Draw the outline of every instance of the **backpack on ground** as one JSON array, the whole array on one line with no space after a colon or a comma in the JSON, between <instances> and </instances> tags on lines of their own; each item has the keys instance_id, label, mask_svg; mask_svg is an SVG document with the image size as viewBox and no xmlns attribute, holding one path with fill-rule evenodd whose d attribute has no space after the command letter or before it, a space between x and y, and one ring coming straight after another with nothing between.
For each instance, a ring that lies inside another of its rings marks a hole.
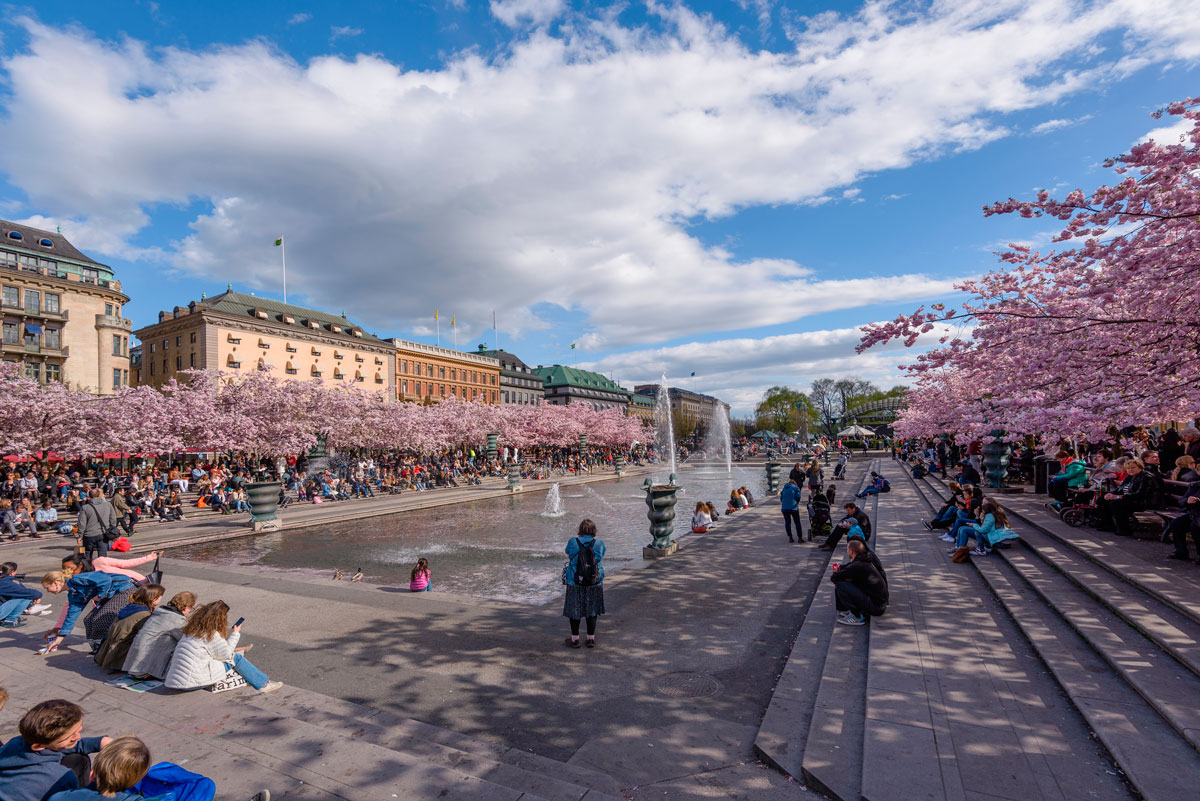
<instances>
[{"instance_id":1,"label":"backpack on ground","mask_svg":"<svg viewBox=\"0 0 1200 801\"><path fill-rule=\"evenodd\" d=\"M891 486L889 480L885 478L881 478L881 485L880 492L885 493L890 492Z\"/></svg>"},{"instance_id":2,"label":"backpack on ground","mask_svg":"<svg viewBox=\"0 0 1200 801\"><path fill-rule=\"evenodd\" d=\"M595 586L598 582L598 566L594 549L595 539L587 543L578 537L579 550L577 556L575 575L575 585L580 586Z\"/></svg>"}]
</instances>

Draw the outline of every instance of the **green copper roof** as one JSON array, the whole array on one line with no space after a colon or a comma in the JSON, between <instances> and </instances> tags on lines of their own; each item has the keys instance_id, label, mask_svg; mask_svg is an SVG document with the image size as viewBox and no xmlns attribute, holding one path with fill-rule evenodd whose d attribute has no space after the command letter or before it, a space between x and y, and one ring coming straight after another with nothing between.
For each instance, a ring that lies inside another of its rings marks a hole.
<instances>
[{"instance_id":1,"label":"green copper roof","mask_svg":"<svg viewBox=\"0 0 1200 801\"><path fill-rule=\"evenodd\" d=\"M633 394L628 390L623 388L604 375L588 371L561 365L554 365L547 367L538 367L533 371L542 378L545 386L571 386L586 389L611 392L627 395Z\"/></svg>"},{"instance_id":2,"label":"green copper roof","mask_svg":"<svg viewBox=\"0 0 1200 801\"><path fill-rule=\"evenodd\" d=\"M655 396L638 393L634 393L631 398L631 402L638 405L653 407L657 405L657 400Z\"/></svg>"}]
</instances>

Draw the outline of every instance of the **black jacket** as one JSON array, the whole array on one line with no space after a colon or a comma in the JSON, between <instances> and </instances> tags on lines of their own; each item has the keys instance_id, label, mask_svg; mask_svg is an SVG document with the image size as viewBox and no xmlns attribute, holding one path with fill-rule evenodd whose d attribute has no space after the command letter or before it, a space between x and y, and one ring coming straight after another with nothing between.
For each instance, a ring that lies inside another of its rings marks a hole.
<instances>
[{"instance_id":1,"label":"black jacket","mask_svg":"<svg viewBox=\"0 0 1200 801\"><path fill-rule=\"evenodd\" d=\"M1127 476L1113 493L1121 496L1136 508L1144 509L1155 491L1151 482L1155 481L1154 477L1144 471L1136 475Z\"/></svg>"},{"instance_id":2,"label":"black jacket","mask_svg":"<svg viewBox=\"0 0 1200 801\"><path fill-rule=\"evenodd\" d=\"M842 520L854 519L862 530L866 538L869 540L872 534L871 522L864 510L860 508L856 508L854 515L846 515Z\"/></svg>"},{"instance_id":3,"label":"black jacket","mask_svg":"<svg viewBox=\"0 0 1200 801\"><path fill-rule=\"evenodd\" d=\"M889 599L889 591L885 574L876 555L868 549L854 558L850 563L842 566L831 575L831 581L836 582L848 581L863 591L873 603L882 608L887 606Z\"/></svg>"}]
</instances>

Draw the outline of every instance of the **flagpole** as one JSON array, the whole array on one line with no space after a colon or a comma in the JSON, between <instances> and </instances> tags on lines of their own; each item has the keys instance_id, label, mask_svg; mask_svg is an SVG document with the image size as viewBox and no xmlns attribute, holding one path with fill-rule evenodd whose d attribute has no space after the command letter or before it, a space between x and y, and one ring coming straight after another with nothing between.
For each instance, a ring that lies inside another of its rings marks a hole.
<instances>
[{"instance_id":1,"label":"flagpole","mask_svg":"<svg viewBox=\"0 0 1200 801\"><path fill-rule=\"evenodd\" d=\"M452 317L452 333L454 346L454 350L458 351L457 350L457 341L456 322L455 317Z\"/></svg>"},{"instance_id":2,"label":"flagpole","mask_svg":"<svg viewBox=\"0 0 1200 801\"><path fill-rule=\"evenodd\" d=\"M437 346L440 347L440 317L439 312L435 311L436 337Z\"/></svg>"},{"instance_id":3,"label":"flagpole","mask_svg":"<svg viewBox=\"0 0 1200 801\"><path fill-rule=\"evenodd\" d=\"M494 348L499 352L500 348L498 337L498 332L496 314L495 310L493 310L493 319L494 341Z\"/></svg>"},{"instance_id":4,"label":"flagpole","mask_svg":"<svg viewBox=\"0 0 1200 801\"><path fill-rule=\"evenodd\" d=\"M286 243L285 241L281 243L281 256L283 280L283 302L287 304L287 291L286 268Z\"/></svg>"}]
</instances>

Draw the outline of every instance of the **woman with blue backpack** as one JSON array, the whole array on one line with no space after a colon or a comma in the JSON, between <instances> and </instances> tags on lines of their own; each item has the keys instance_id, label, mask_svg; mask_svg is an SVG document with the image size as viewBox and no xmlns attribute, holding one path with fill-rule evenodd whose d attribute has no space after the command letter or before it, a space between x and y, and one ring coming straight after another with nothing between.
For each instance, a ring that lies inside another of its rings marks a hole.
<instances>
[{"instance_id":1,"label":"woman with blue backpack","mask_svg":"<svg viewBox=\"0 0 1200 801\"><path fill-rule=\"evenodd\" d=\"M579 632L581 619L586 620L586 646L594 649L597 618L605 612L602 585L604 577L603 560L605 549L604 543L596 537L596 526L589 518L580 523L577 535L568 542L565 551L568 561L564 569L563 581L566 586L566 591L563 615L570 620L571 634L564 643L569 647L580 648Z\"/></svg>"}]
</instances>

